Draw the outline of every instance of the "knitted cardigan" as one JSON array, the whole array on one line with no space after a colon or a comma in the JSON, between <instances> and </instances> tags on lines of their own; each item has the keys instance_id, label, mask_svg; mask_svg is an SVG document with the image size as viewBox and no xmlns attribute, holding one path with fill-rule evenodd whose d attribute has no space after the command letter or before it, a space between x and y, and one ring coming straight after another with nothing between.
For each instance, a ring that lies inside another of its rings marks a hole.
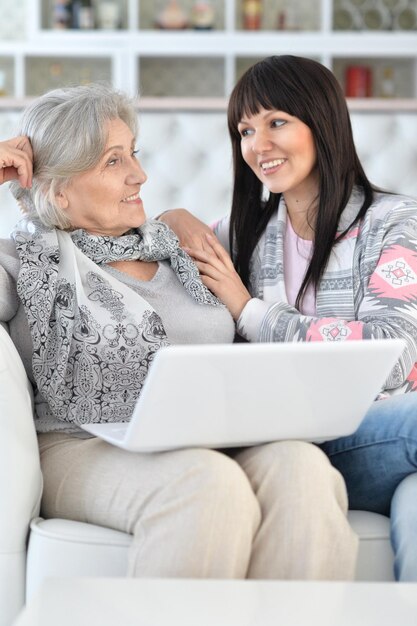
<instances>
[{"instance_id":1,"label":"knitted cardigan","mask_svg":"<svg viewBox=\"0 0 417 626\"><path fill-rule=\"evenodd\" d=\"M417 389L417 200L409 197L375 192L375 199L363 219L352 227L341 241L335 244L325 270L317 288L315 317L303 315L287 301L284 279L284 241L287 213L283 196L254 251L251 261L249 291L253 297L244 308L237 324L237 331L249 341L268 342L339 341L386 338L403 338L408 345L386 381L385 390L388 394L409 392ZM338 231L343 232L352 222L363 202L363 193L355 189L340 218ZM228 249L229 218L224 218L215 226L215 232L224 246Z\"/></svg>"}]
</instances>

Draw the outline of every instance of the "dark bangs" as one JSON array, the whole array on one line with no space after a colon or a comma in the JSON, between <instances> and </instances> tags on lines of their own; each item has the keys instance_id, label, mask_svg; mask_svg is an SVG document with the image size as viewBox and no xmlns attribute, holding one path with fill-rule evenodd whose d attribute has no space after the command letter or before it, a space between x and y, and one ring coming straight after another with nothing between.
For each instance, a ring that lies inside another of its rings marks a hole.
<instances>
[{"instance_id":1,"label":"dark bangs","mask_svg":"<svg viewBox=\"0 0 417 626\"><path fill-rule=\"evenodd\" d=\"M262 108L268 110L279 110L297 117L306 123L305 118L305 90L300 75L300 67L295 68L293 63L297 64L298 58L290 55L269 57L249 68L236 85L230 97L228 111L228 120L229 132L233 134L237 133L237 127L243 117L257 114ZM305 80L309 82L308 75ZM303 62L309 59L302 59Z\"/></svg>"}]
</instances>

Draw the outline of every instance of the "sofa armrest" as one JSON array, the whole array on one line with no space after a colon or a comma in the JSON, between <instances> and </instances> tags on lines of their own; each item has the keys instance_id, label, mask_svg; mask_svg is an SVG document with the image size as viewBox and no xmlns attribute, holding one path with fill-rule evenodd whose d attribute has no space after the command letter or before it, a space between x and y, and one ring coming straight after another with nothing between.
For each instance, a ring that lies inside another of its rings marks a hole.
<instances>
[{"instance_id":1,"label":"sofa armrest","mask_svg":"<svg viewBox=\"0 0 417 626\"><path fill-rule=\"evenodd\" d=\"M37 441L33 417L32 390L20 357L12 341L4 327L0 325L0 504L1 508L0 521L0 625L8 624L23 604L25 587L26 542L31 518L38 514L42 488L42 478Z\"/></svg>"},{"instance_id":2,"label":"sofa armrest","mask_svg":"<svg viewBox=\"0 0 417 626\"><path fill-rule=\"evenodd\" d=\"M37 441L33 417L32 389L19 354L6 330L0 325L0 498L3 514L0 518L0 554L5 551L22 549L25 544L30 520L38 513L42 487L42 479Z\"/></svg>"}]
</instances>

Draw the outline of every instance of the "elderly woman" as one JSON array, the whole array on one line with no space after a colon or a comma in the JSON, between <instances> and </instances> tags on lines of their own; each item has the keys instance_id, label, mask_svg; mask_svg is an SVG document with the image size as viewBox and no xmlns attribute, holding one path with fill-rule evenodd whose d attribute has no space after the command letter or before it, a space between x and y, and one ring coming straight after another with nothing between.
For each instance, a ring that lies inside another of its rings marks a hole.
<instances>
[{"instance_id":1,"label":"elderly woman","mask_svg":"<svg viewBox=\"0 0 417 626\"><path fill-rule=\"evenodd\" d=\"M0 242L0 320L7 322L35 390L35 415L44 481L42 515L81 520L133 534L128 574L132 576L345 579L353 578L357 540L346 520L347 499L343 479L317 447L303 442L278 442L238 451L233 457L218 450L193 449L151 454L131 454L85 434L78 425L89 421L110 422L129 419L155 352L170 343L232 342L235 328L227 309L202 283L195 265L178 244L178 240L165 224L146 219L140 193L147 178L137 158L135 108L127 97L107 87L95 85L55 90L36 100L24 113L19 137L0 144L0 183L11 179L13 192L27 214L9 239Z\"/></svg>"}]
</instances>

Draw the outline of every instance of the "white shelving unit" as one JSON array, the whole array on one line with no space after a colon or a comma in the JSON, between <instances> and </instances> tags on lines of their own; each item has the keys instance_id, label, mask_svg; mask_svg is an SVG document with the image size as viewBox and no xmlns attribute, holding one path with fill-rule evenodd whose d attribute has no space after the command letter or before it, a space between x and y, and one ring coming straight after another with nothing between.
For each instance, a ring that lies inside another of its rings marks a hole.
<instances>
[{"instance_id":1,"label":"white shelving unit","mask_svg":"<svg viewBox=\"0 0 417 626\"><path fill-rule=\"evenodd\" d=\"M211 31L163 31L154 29L148 15L159 3L151 0L121 0L123 29L113 31L93 30L53 30L48 22L52 0L34 0L28 3L26 41L0 43L0 69L5 73L7 97L0 98L0 107L22 106L32 97L61 84L105 79L132 94L141 93L141 107L149 97L154 104L162 97L167 106L188 107L190 102L201 102L205 108L222 108L237 78L253 62L271 54L294 54L316 58L334 71L343 84L346 65L367 64L374 70L374 98L351 101L352 108L371 108L417 109L417 31L333 31L333 12L335 0L305 0L310 8L314 5L316 20L316 30L285 31L272 29L277 24L270 8L265 10L262 31L246 31L241 28L241 0L215 0L214 4L219 13L219 27ZM384 65L393 65L396 81L396 98L378 99L380 75ZM183 5L192 4L190 0L184 0Z\"/></svg>"}]
</instances>

